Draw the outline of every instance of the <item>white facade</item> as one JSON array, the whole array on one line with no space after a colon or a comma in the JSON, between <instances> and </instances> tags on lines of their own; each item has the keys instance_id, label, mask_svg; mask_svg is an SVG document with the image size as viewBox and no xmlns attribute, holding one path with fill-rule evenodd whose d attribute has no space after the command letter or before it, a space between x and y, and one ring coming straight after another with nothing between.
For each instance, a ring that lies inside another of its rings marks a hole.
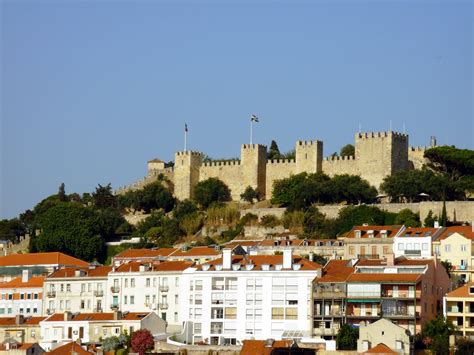
<instances>
[{"instance_id":1,"label":"white facade","mask_svg":"<svg viewBox=\"0 0 474 355\"><path fill-rule=\"evenodd\" d=\"M32 287L31 288L11 289L0 289L0 317L10 317L18 315L31 316L39 317L42 313L42 288Z\"/></svg>"},{"instance_id":2,"label":"white facade","mask_svg":"<svg viewBox=\"0 0 474 355\"><path fill-rule=\"evenodd\" d=\"M55 313L68 311L73 312L104 312L107 299L110 295L107 289L107 270L100 276L90 276L89 273L94 275L93 270L78 270L62 269L54 273L44 280L44 291L43 314L46 315ZM70 270L70 275L65 272Z\"/></svg>"},{"instance_id":3,"label":"white facade","mask_svg":"<svg viewBox=\"0 0 474 355\"><path fill-rule=\"evenodd\" d=\"M394 237L393 250L395 257L404 256L408 258L432 258L432 239L431 235L426 237Z\"/></svg>"},{"instance_id":4,"label":"white facade","mask_svg":"<svg viewBox=\"0 0 474 355\"><path fill-rule=\"evenodd\" d=\"M311 286L314 278L321 275L321 268L307 269L303 266L318 265L307 261L295 264L290 250L285 250L284 256L249 256L255 264L249 264L249 260L237 262L234 257L232 265L224 266L230 262L225 249L223 258L207 264L203 264L201 268L188 270L183 278L182 297L183 301L180 308L180 320L193 327L193 343L205 342L211 344L240 344L242 340L251 338L260 339L281 339L284 331L293 330L309 333L312 325L309 318L311 303Z\"/></svg>"}]
</instances>

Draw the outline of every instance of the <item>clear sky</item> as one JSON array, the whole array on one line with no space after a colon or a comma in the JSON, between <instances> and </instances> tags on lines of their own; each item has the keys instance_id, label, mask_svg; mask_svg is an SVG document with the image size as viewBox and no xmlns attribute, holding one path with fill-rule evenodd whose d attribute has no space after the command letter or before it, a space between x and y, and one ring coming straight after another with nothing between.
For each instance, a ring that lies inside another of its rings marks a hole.
<instances>
[{"instance_id":1,"label":"clear sky","mask_svg":"<svg viewBox=\"0 0 474 355\"><path fill-rule=\"evenodd\" d=\"M183 146L183 126L186 121L189 127L189 148L202 151L215 158L239 156L240 144L249 141L249 117L253 112L261 118L254 130L254 142L268 144L275 138L283 152L292 149L297 139L319 139L324 141L324 156L329 155L347 143L352 143L360 122L363 131L389 130L391 120L393 129L401 132L405 124L412 145L428 144L430 135L437 135L438 143L473 149L473 22L473 1L314 1L310 2L286 1L228 2L208 1L17 1L1 0L1 173L0 218L10 218L33 206L43 198L56 192L61 182L65 183L67 193L93 191L96 185L111 183L114 188L128 184L145 175L147 160L156 157L169 161Z\"/></svg>"}]
</instances>

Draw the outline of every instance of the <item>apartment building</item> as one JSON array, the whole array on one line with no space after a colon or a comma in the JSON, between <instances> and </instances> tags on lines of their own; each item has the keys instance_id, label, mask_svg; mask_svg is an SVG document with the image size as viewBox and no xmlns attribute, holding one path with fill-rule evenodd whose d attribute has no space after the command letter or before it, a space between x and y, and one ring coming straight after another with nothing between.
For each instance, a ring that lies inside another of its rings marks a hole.
<instances>
[{"instance_id":1,"label":"apartment building","mask_svg":"<svg viewBox=\"0 0 474 355\"><path fill-rule=\"evenodd\" d=\"M382 259L393 253L393 248L394 238L400 228L399 226L355 226L341 239L344 243L344 259Z\"/></svg>"},{"instance_id":2,"label":"apartment building","mask_svg":"<svg viewBox=\"0 0 474 355\"><path fill-rule=\"evenodd\" d=\"M346 292L346 283L347 279L354 271L357 260L332 260L322 269L322 276L315 279L313 287L313 327L312 332L313 336L320 337L327 339L334 339L345 320Z\"/></svg>"},{"instance_id":3,"label":"apartment building","mask_svg":"<svg viewBox=\"0 0 474 355\"><path fill-rule=\"evenodd\" d=\"M443 261L449 261L453 267L452 274L456 275L462 280L466 282L474 281L472 275L474 271L474 249L473 245L474 239L474 231L472 226L455 226L451 227L443 228L437 240L433 242L434 253Z\"/></svg>"},{"instance_id":4,"label":"apartment building","mask_svg":"<svg viewBox=\"0 0 474 355\"><path fill-rule=\"evenodd\" d=\"M126 331L129 334L136 330L146 328L155 336L164 335L166 326L164 321L157 316L155 312L145 312L141 313L131 312L120 312L116 311L111 313L76 313L66 312L53 314L40 322L40 327L41 335L40 346L47 351L51 350L57 347L73 341L77 341L81 343L95 343L99 342L103 339L112 336L118 336Z\"/></svg>"},{"instance_id":5,"label":"apartment building","mask_svg":"<svg viewBox=\"0 0 474 355\"><path fill-rule=\"evenodd\" d=\"M138 262L152 262L161 259L165 259L172 254L178 250L177 248L168 248L148 249L143 248L139 249L128 249L116 255L112 259L112 264L116 266L133 261Z\"/></svg>"},{"instance_id":6,"label":"apartment building","mask_svg":"<svg viewBox=\"0 0 474 355\"><path fill-rule=\"evenodd\" d=\"M285 332L298 332L309 336L312 322L308 317L311 307L311 292L312 280L321 274L321 265L293 255L291 249L284 250L282 255L232 255L232 250L225 248L220 258L186 270L183 276L182 300L179 316L192 336L191 343L224 344L239 344L245 339L253 338L262 340L270 338L279 340L285 337Z\"/></svg>"},{"instance_id":7,"label":"apartment building","mask_svg":"<svg viewBox=\"0 0 474 355\"><path fill-rule=\"evenodd\" d=\"M26 317L22 315L18 315L14 317L8 317L0 318L0 343L4 342L8 339L12 339L20 343L34 343L39 342L40 338L40 322L47 317Z\"/></svg>"},{"instance_id":8,"label":"apartment building","mask_svg":"<svg viewBox=\"0 0 474 355\"><path fill-rule=\"evenodd\" d=\"M108 274L113 268L109 266L97 266L91 265L88 267L65 267L57 270L45 278L44 283L44 292L43 313L44 315L67 311L76 312L103 312L108 298L110 294L107 289L108 279Z\"/></svg>"},{"instance_id":9,"label":"apartment building","mask_svg":"<svg viewBox=\"0 0 474 355\"><path fill-rule=\"evenodd\" d=\"M442 228L415 228L402 226L394 238L393 251L395 257L404 256L408 258L433 258L432 243L442 234L443 230Z\"/></svg>"},{"instance_id":10,"label":"apartment building","mask_svg":"<svg viewBox=\"0 0 474 355\"><path fill-rule=\"evenodd\" d=\"M382 318L370 324L363 322L360 324L359 331L359 338L357 344L357 352L359 353L378 354L383 353L403 355L409 355L414 353L414 346L413 337L409 335L406 329L397 325L390 321ZM376 350L378 349L375 348L381 344L387 348Z\"/></svg>"},{"instance_id":11,"label":"apartment building","mask_svg":"<svg viewBox=\"0 0 474 355\"><path fill-rule=\"evenodd\" d=\"M219 258L221 254L220 248L216 247L201 246L190 248L184 246L171 254L165 259L170 260L180 260L191 261L199 263L202 263Z\"/></svg>"},{"instance_id":12,"label":"apartment building","mask_svg":"<svg viewBox=\"0 0 474 355\"><path fill-rule=\"evenodd\" d=\"M458 288L446 294L443 301L443 309L445 318L453 323L456 327L456 334L461 336L468 337L474 336L474 283L470 283Z\"/></svg>"},{"instance_id":13,"label":"apartment building","mask_svg":"<svg viewBox=\"0 0 474 355\"><path fill-rule=\"evenodd\" d=\"M31 270L23 270L22 276L0 284L0 317L10 317L18 315L33 316L38 316L42 314L43 290L43 286L44 276L39 276L31 277Z\"/></svg>"},{"instance_id":14,"label":"apartment building","mask_svg":"<svg viewBox=\"0 0 474 355\"><path fill-rule=\"evenodd\" d=\"M9 281L14 278L19 277L22 275L23 270L30 270L32 276L44 276L56 270L61 267L88 267L89 263L59 252L49 252L47 253L15 254L0 257L0 281Z\"/></svg>"},{"instance_id":15,"label":"apartment building","mask_svg":"<svg viewBox=\"0 0 474 355\"><path fill-rule=\"evenodd\" d=\"M183 296L181 283L183 272L194 264L193 262L178 260L180 261L157 261L148 263L132 262L126 263L114 268L108 275L108 279L107 290L109 294L107 308L110 310L116 310L134 312L146 312L155 311L164 320L168 323L169 331L181 330L181 322L178 315Z\"/></svg>"}]
</instances>

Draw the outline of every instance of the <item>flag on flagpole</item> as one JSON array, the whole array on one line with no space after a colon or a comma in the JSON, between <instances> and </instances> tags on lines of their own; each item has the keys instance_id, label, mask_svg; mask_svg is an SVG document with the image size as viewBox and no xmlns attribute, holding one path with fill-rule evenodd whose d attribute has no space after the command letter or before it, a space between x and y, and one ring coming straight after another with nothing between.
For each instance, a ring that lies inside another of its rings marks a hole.
<instances>
[{"instance_id":1,"label":"flag on flagpole","mask_svg":"<svg viewBox=\"0 0 474 355\"><path fill-rule=\"evenodd\" d=\"M252 114L251 117L251 122L257 122L258 124L259 120L258 117L254 114Z\"/></svg>"},{"instance_id":2,"label":"flag on flagpole","mask_svg":"<svg viewBox=\"0 0 474 355\"><path fill-rule=\"evenodd\" d=\"M188 127L186 122L185 124L184 131L187 132L188 132Z\"/></svg>"}]
</instances>

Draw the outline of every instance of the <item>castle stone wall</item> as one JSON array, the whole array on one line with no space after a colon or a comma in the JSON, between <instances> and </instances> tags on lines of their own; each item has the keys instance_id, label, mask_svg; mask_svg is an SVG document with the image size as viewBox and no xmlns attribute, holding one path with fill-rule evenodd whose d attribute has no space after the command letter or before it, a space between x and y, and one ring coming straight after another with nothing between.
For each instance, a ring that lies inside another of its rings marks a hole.
<instances>
[{"instance_id":1,"label":"castle stone wall","mask_svg":"<svg viewBox=\"0 0 474 355\"><path fill-rule=\"evenodd\" d=\"M240 200L240 195L246 187L241 183L243 182L242 175L242 167L240 161L227 161L225 162L214 162L204 163L200 168L199 181L202 181L212 177L217 178L221 180L228 186L231 191L232 199L235 200Z\"/></svg>"},{"instance_id":2,"label":"castle stone wall","mask_svg":"<svg viewBox=\"0 0 474 355\"><path fill-rule=\"evenodd\" d=\"M265 195L267 199L271 199L273 189L273 185L276 180L278 180L290 177L292 175L296 174L296 164L295 160L288 160L269 160L266 165L266 190Z\"/></svg>"},{"instance_id":3,"label":"castle stone wall","mask_svg":"<svg viewBox=\"0 0 474 355\"><path fill-rule=\"evenodd\" d=\"M331 177L335 175L349 174L352 175L361 175L358 167L358 163L353 156L346 156L342 157L336 156L338 157L326 157L322 162L322 171Z\"/></svg>"},{"instance_id":4,"label":"castle stone wall","mask_svg":"<svg viewBox=\"0 0 474 355\"><path fill-rule=\"evenodd\" d=\"M408 151L408 158L410 162L413 169L420 169L427 163L427 159L424 158L424 154L427 149L426 146L421 147L417 146L418 147L410 147Z\"/></svg>"}]
</instances>

